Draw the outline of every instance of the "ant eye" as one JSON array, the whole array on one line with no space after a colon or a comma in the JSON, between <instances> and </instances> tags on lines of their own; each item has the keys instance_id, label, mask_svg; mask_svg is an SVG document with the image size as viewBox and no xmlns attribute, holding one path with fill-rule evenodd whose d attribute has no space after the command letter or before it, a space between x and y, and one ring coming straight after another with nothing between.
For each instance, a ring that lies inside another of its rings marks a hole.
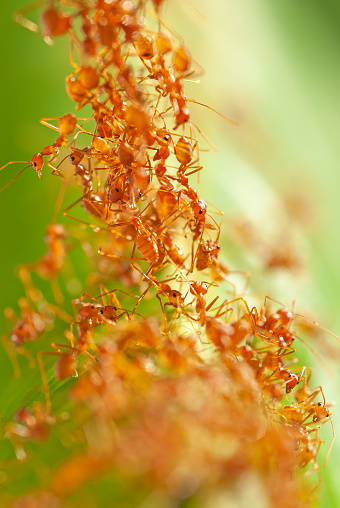
<instances>
[{"instance_id":1,"label":"ant eye","mask_svg":"<svg viewBox=\"0 0 340 508\"><path fill-rule=\"evenodd\" d=\"M70 157L70 162L73 162L75 159L75 157L73 156Z\"/></svg>"},{"instance_id":2,"label":"ant eye","mask_svg":"<svg viewBox=\"0 0 340 508\"><path fill-rule=\"evenodd\" d=\"M202 210L201 211L200 209L199 214L202 214Z\"/></svg>"},{"instance_id":3,"label":"ant eye","mask_svg":"<svg viewBox=\"0 0 340 508\"><path fill-rule=\"evenodd\" d=\"M320 402L319 401L318 406L321 406L323 404Z\"/></svg>"},{"instance_id":4,"label":"ant eye","mask_svg":"<svg viewBox=\"0 0 340 508\"><path fill-rule=\"evenodd\" d=\"M217 244L216 248L219 249L221 248L219 244Z\"/></svg>"},{"instance_id":5,"label":"ant eye","mask_svg":"<svg viewBox=\"0 0 340 508\"><path fill-rule=\"evenodd\" d=\"M95 306L93 305L91 305L91 309L95 309Z\"/></svg>"},{"instance_id":6,"label":"ant eye","mask_svg":"<svg viewBox=\"0 0 340 508\"><path fill-rule=\"evenodd\" d=\"M101 315L104 313L103 309L100 309L99 311L99 315L100 313Z\"/></svg>"},{"instance_id":7,"label":"ant eye","mask_svg":"<svg viewBox=\"0 0 340 508\"><path fill-rule=\"evenodd\" d=\"M114 307L114 310L117 311L117 309L118 308Z\"/></svg>"},{"instance_id":8,"label":"ant eye","mask_svg":"<svg viewBox=\"0 0 340 508\"><path fill-rule=\"evenodd\" d=\"M176 298L177 294L175 293L173 293L173 297Z\"/></svg>"},{"instance_id":9,"label":"ant eye","mask_svg":"<svg viewBox=\"0 0 340 508\"><path fill-rule=\"evenodd\" d=\"M115 191L118 192L119 192L119 188L116 188Z\"/></svg>"},{"instance_id":10,"label":"ant eye","mask_svg":"<svg viewBox=\"0 0 340 508\"><path fill-rule=\"evenodd\" d=\"M35 162L33 162L34 169L36 166L37 168L37 163Z\"/></svg>"}]
</instances>

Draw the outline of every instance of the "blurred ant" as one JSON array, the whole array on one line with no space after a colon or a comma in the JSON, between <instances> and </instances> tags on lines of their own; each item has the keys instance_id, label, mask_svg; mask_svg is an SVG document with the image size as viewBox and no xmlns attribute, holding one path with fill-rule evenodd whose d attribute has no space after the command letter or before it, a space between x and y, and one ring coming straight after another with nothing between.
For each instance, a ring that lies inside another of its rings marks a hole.
<instances>
[{"instance_id":1,"label":"blurred ant","mask_svg":"<svg viewBox=\"0 0 340 508\"><path fill-rule=\"evenodd\" d=\"M54 321L55 315L53 306L46 305L44 310L35 310L29 300L25 298L20 298L19 305L21 312L19 319L11 308L5 308L5 317L15 325L11 333L3 336L3 344L12 364L14 371L14 376L18 377L20 373L19 365L16 357L17 353L21 354L29 360L30 367L34 367L35 363L31 353L23 347L28 343L36 341L45 331L51 328ZM8 343L8 338L11 341Z\"/></svg>"},{"instance_id":2,"label":"blurred ant","mask_svg":"<svg viewBox=\"0 0 340 508\"><path fill-rule=\"evenodd\" d=\"M18 410L15 415L16 423L12 422L5 425L5 436L11 441L15 451L16 456L19 461L22 461L26 459L27 455L22 445L22 441L30 440L38 442L44 442L50 437L50 428L55 422L55 418L45 411L40 402L33 403L32 409L25 407Z\"/></svg>"},{"instance_id":3,"label":"blurred ant","mask_svg":"<svg viewBox=\"0 0 340 508\"><path fill-rule=\"evenodd\" d=\"M41 277L45 279L51 280L54 296L57 303L61 303L63 300L63 296L57 283L56 279L63 267L66 257L68 249L65 245L65 239L67 238L68 234L65 228L62 224L48 224L45 238L48 248L48 252L38 261L32 264L22 267L19 273L24 284L29 285L30 272L36 272Z\"/></svg>"}]
</instances>

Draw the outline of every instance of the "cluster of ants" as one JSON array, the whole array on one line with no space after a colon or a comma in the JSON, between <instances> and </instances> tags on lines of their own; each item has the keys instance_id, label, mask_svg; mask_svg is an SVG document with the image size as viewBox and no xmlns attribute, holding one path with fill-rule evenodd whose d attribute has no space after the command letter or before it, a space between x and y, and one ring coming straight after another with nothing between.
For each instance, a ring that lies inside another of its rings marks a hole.
<instances>
[{"instance_id":1,"label":"cluster of ants","mask_svg":"<svg viewBox=\"0 0 340 508\"><path fill-rule=\"evenodd\" d=\"M62 309L63 296L57 282L68 256L68 231L65 225L54 223L48 226L46 238L48 251L37 263L21 267L19 274L26 290L26 297L20 300L20 317L10 309L5 310L7 319L14 324L4 341L16 373L21 373L16 355L21 352L34 366L35 360L29 350L30 343L37 343L57 318L70 324L65 333L68 343L52 342L53 351L38 350L37 359L41 371L46 402L22 408L15 415L16 422L6 423L6 435L12 442L19 461L27 457L22 443L28 440L45 440L58 419L53 413L48 378L45 367L46 357L56 356L55 377L59 382L78 377L69 392L72 401L86 403L101 420L127 413L128 401L122 402L130 385L145 393L145 375L165 397L158 410L168 415L166 405L178 396L171 375L179 372L189 383L196 375L221 396L215 377L217 370L226 376L224 389L241 387L255 422L254 407L267 418L266 431L261 422L255 430L247 423L249 441L255 441L276 431L275 439L289 439L295 466L311 466L309 471L318 470L316 457L322 442L318 432L323 424L332 421L321 386L313 389L309 386L311 368L296 366L293 326L295 314L284 307L270 312L267 300L259 310L249 307L233 278L235 272L248 285L249 273L232 271L220 258L220 226L213 216L218 210L211 210L188 180L201 171L197 133L205 137L191 119L185 92L184 83L197 75L197 67L183 41L159 15L164 0L95 0L63 0L63 11L52 2L41 14L42 34L48 44L55 37L68 34L71 42L71 63L74 69L66 79L66 92L76 104L76 114L69 113L59 118L46 118L41 121L57 133L56 140L33 156L27 167L33 167L41 180L44 163L63 181L63 188L76 181L82 195L64 210L64 215L88 230L82 247L97 269L92 278L100 289L100 295L95 297L86 292L72 301L75 318ZM74 486L86 481L95 467L104 472L114 464L106 452L83 462L81 482L75 472L77 461L70 461L57 473L52 493L58 496L68 494ZM144 412L139 432L130 430L131 449L145 461L138 441L151 442ZM34 272L51 283L55 302L48 304L31 278ZM160 323L141 315L140 309L154 301L153 314L159 307ZM115 447L115 460L126 460L128 444ZM38 27L19 13L16 20L31 30L38 31ZM155 460L153 467L161 477L161 460ZM223 395L226 412L233 395ZM107 289L118 279L124 288ZM82 108L90 112L87 118L77 116ZM231 295L221 301L218 288ZM244 418L251 418L250 412L243 408ZM122 306L117 294L121 294L127 309ZM242 415L238 413L237 421L242 428ZM149 21L150 29L145 24L145 16ZM81 64L75 64L76 54ZM170 476L168 469L162 478Z\"/></svg>"}]
</instances>

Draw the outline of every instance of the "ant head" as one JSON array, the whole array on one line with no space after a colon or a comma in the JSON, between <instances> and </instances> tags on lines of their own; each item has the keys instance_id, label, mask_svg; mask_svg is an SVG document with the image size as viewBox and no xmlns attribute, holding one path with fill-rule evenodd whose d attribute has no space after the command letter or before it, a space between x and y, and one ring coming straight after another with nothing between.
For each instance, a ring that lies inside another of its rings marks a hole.
<instances>
[{"instance_id":1,"label":"ant head","mask_svg":"<svg viewBox=\"0 0 340 508\"><path fill-rule=\"evenodd\" d=\"M289 310L285 308L284 308L277 310L277 314L280 316L282 324L285 326L289 326L293 319L293 313Z\"/></svg>"},{"instance_id":2,"label":"ant head","mask_svg":"<svg viewBox=\"0 0 340 508\"><path fill-rule=\"evenodd\" d=\"M77 165L81 162L84 157L84 153L78 150L73 150L70 155L69 158L71 164L73 165Z\"/></svg>"},{"instance_id":3,"label":"ant head","mask_svg":"<svg viewBox=\"0 0 340 508\"><path fill-rule=\"evenodd\" d=\"M41 174L41 170L43 166L44 162L43 157L41 154L42 153L38 153L34 155L33 154L32 160L31 158L30 164L37 172L38 173L38 177L42 180Z\"/></svg>"},{"instance_id":4,"label":"ant head","mask_svg":"<svg viewBox=\"0 0 340 508\"><path fill-rule=\"evenodd\" d=\"M178 308L181 304L183 302L183 298L181 293L180 292L172 289L168 296L169 297L169 301L168 304L174 307Z\"/></svg>"},{"instance_id":5,"label":"ant head","mask_svg":"<svg viewBox=\"0 0 340 508\"><path fill-rule=\"evenodd\" d=\"M167 147L169 146L172 140L171 136L168 130L169 129L164 128L162 129L157 129L156 132L156 140L159 145Z\"/></svg>"},{"instance_id":6,"label":"ant head","mask_svg":"<svg viewBox=\"0 0 340 508\"><path fill-rule=\"evenodd\" d=\"M199 294L204 295L207 293L208 289L208 285L204 282L199 281L195 281L191 284L190 288L190 292L194 295L196 296Z\"/></svg>"}]
</instances>

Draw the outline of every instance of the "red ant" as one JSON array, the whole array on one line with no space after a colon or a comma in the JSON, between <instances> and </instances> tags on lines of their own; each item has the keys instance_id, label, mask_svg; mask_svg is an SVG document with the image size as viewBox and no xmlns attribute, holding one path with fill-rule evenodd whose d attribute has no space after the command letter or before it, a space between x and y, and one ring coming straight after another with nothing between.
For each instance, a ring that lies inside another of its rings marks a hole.
<instances>
[{"instance_id":1,"label":"red ant","mask_svg":"<svg viewBox=\"0 0 340 508\"><path fill-rule=\"evenodd\" d=\"M6 167L11 164L22 163L28 164L28 166L26 166L9 182L3 187L1 188L0 193L4 190L13 182L19 177L21 173L29 167L33 167L37 172L38 176L42 181L41 171L44 163L43 157L41 153L38 153L33 155L30 162L24 161L12 161L6 164L0 168L0 171L4 169Z\"/></svg>"},{"instance_id":2,"label":"red ant","mask_svg":"<svg viewBox=\"0 0 340 508\"><path fill-rule=\"evenodd\" d=\"M1 171L8 166L12 164L21 163L29 164L26 166L14 177L4 186L0 189L0 193L2 192L10 185L29 167L33 167L36 171L40 180L42 180L42 176L41 174L44 162L43 156L48 155L54 154L55 157L58 153L58 146L60 146L60 142L57 142L52 145L46 147L39 153L34 154L31 159L30 162L26 161L13 161L9 162L0 168L0 172ZM57 169L50 166L52 170L52 174L55 174L63 178Z\"/></svg>"},{"instance_id":3,"label":"red ant","mask_svg":"<svg viewBox=\"0 0 340 508\"><path fill-rule=\"evenodd\" d=\"M18 319L14 312L10 308L5 309L5 315L8 320L12 321L15 325L11 333L3 338L10 338L10 346L4 341L4 346L9 356L13 366L14 371L14 375L16 378L20 374L20 370L16 356L17 353L24 355L29 361L32 368L35 364L31 354L23 347L28 343L33 342L43 335L44 332L52 326L55 316L52 310L48 311L48 305L46 310L40 311L34 310L30 302L25 298L21 298L19 301L19 305L22 313Z\"/></svg>"},{"instance_id":4,"label":"red ant","mask_svg":"<svg viewBox=\"0 0 340 508\"><path fill-rule=\"evenodd\" d=\"M55 424L55 418L45 411L40 403L36 402L31 409L24 407L20 409L16 412L15 417L18 423L8 423L5 428L5 436L10 439L14 447L15 453L18 460L21 461L25 460L27 456L25 451L21 443L26 440L31 440L39 442L44 442L49 438L51 425Z\"/></svg>"},{"instance_id":5,"label":"red ant","mask_svg":"<svg viewBox=\"0 0 340 508\"><path fill-rule=\"evenodd\" d=\"M122 290L115 290L107 291L106 287L101 284L101 291L102 303L96 298L92 297L85 292L80 299L74 301L74 305L81 305L81 306L78 312L78 316L81 321L87 321L92 324L103 324L105 323L115 325L118 319L124 316L126 314L129 318L129 311L122 309L119 301L114 292L119 291L130 296L137 298L135 295L131 295ZM85 303L82 301L84 297L90 298L94 303ZM109 294L110 295L109 304L106 304L105 296ZM117 310L124 310L119 316ZM114 300L115 305L112 304Z\"/></svg>"}]
</instances>

